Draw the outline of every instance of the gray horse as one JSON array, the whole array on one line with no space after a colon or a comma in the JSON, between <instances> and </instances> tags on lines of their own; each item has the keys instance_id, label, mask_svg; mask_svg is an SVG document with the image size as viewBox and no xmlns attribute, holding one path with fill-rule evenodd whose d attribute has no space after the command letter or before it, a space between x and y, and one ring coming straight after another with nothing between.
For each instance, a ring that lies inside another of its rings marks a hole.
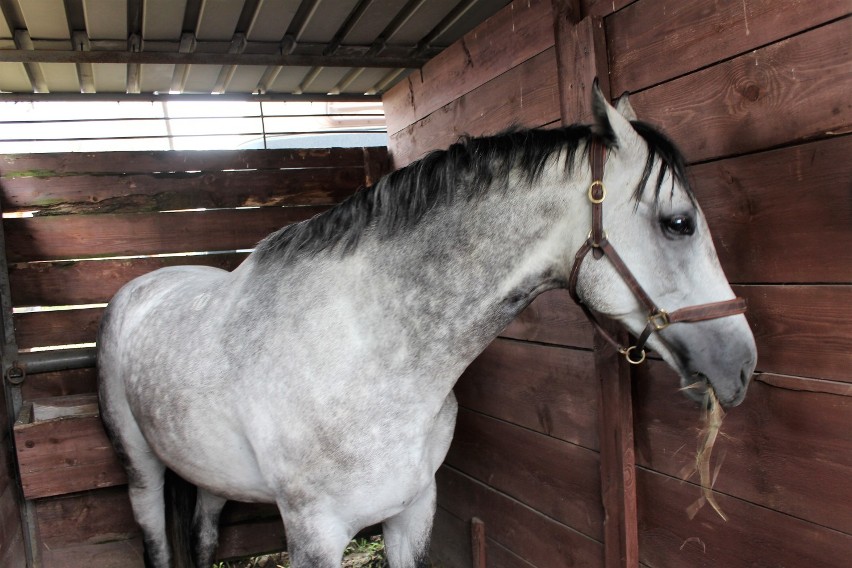
<instances>
[{"instance_id":1,"label":"gray horse","mask_svg":"<svg viewBox=\"0 0 852 568\"><path fill-rule=\"evenodd\" d=\"M404 568L425 565L436 500L435 474L450 445L458 408L451 389L468 364L542 291L567 286L577 251L588 241L593 180L587 159L594 139L606 148L606 234L649 296L671 309L735 297L720 267L707 226L686 182L682 157L664 136L636 119L625 96L614 109L595 88L595 125L548 130L512 131L491 137L465 140L403 168L316 218L272 233L233 273L205 267L166 267L123 286L107 308L99 335L100 402L105 425L127 470L134 516L143 531L148 565L161 568L173 562L166 537L163 486L167 467L199 489L192 523L194 562L207 567L214 559L219 514L227 499L278 504L294 568L337 568L347 542L361 529L381 522L390 566ZM684 384L708 381L726 407L742 401L757 358L753 337L742 314L661 329L646 340L679 373ZM577 296L588 309L618 321L636 336L648 325L648 312L611 262L586 260L575 274Z\"/></svg>"}]
</instances>

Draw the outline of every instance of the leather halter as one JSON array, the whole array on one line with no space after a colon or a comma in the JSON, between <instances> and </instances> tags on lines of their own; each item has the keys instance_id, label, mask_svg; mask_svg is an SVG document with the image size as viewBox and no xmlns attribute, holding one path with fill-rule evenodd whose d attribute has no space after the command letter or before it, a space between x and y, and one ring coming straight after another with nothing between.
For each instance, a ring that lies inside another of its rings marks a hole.
<instances>
[{"instance_id":1,"label":"leather halter","mask_svg":"<svg viewBox=\"0 0 852 568\"><path fill-rule=\"evenodd\" d=\"M675 323L703 321L741 314L746 311L746 302L742 298L703 304L682 308L670 313L659 308L639 283L609 241L603 227L603 210L602 206L607 194L603 179L604 164L606 159L606 146L594 136L590 142L589 157L593 180L586 195L592 204L592 228L586 241L576 253L568 285L571 297L583 310L587 317L605 340L615 347L632 364L641 364L645 359L645 344L653 332L658 332ZM636 344L632 346L621 346L600 324L596 315L579 298L576 288L580 267L590 251L596 260L606 256L639 301L648 310L647 325L639 336Z\"/></svg>"}]
</instances>

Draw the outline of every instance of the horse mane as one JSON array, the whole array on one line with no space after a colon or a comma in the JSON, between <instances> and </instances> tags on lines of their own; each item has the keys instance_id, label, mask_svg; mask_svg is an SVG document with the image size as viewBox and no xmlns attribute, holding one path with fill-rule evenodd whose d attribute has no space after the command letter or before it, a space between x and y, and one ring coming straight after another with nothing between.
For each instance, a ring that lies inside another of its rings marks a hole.
<instances>
[{"instance_id":1,"label":"horse mane","mask_svg":"<svg viewBox=\"0 0 852 568\"><path fill-rule=\"evenodd\" d=\"M592 137L592 128L586 125L572 125L553 129L511 129L492 136L475 138L464 136L446 150L432 151L423 158L387 175L374 185L359 190L339 204L307 221L287 226L271 234L258 244L255 254L260 262L273 259L278 262L285 262L304 255L312 255L339 246L344 255L354 250L365 230L370 226L381 239L398 233L404 227L414 225L437 205L449 205L461 199L472 199L483 194L497 180L506 180L502 187L507 187L509 170L517 169L525 182L532 184L539 178L549 158L560 151L565 150L565 168L570 174L578 148ZM634 122L633 126L648 144L650 152L641 181L634 194L638 200L650 178L656 156L664 163L656 180L655 197L659 195L666 168L671 169L675 178L687 187L683 158L672 142L661 133L645 123ZM612 144L612 137L602 136L601 140L608 146ZM585 155L588 148L587 144L582 146Z\"/></svg>"}]
</instances>

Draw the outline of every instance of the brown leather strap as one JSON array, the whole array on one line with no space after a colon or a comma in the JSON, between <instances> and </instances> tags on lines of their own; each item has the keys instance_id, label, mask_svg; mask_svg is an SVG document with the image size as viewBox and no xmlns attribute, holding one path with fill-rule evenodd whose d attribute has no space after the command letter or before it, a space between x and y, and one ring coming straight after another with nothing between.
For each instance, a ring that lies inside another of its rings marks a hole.
<instances>
[{"instance_id":1,"label":"brown leather strap","mask_svg":"<svg viewBox=\"0 0 852 568\"><path fill-rule=\"evenodd\" d=\"M690 322L702 321L735 315L742 314L747 311L747 304L745 300L741 298L735 298L730 300L698 305L679 309L668 315L669 323Z\"/></svg>"}]
</instances>

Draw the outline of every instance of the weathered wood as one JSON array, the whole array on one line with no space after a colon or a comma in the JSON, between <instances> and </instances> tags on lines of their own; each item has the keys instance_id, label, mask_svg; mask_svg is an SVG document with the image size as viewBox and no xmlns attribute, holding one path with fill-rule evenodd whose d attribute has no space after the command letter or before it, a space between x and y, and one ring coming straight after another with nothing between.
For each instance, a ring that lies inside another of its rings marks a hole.
<instances>
[{"instance_id":1,"label":"weathered wood","mask_svg":"<svg viewBox=\"0 0 852 568\"><path fill-rule=\"evenodd\" d=\"M852 257L849 253L849 228L852 224L852 204L849 181L852 177L852 162L846 158L852 154L852 135L693 166L688 173L694 181L696 195L708 220L724 270L732 282L790 283L795 282L849 282L852 271Z\"/></svg>"},{"instance_id":2,"label":"weathered wood","mask_svg":"<svg viewBox=\"0 0 852 568\"><path fill-rule=\"evenodd\" d=\"M847 563L852 545L852 536L804 521L778 512L717 493L716 498L729 519L726 523L709 507L704 507L693 521L688 520L685 510L699 495L698 486L640 468L636 471L639 505L640 549L642 561L653 567L668 566L676 567L709 568L744 566L799 566L813 568L836 568Z\"/></svg>"},{"instance_id":3,"label":"weathered wood","mask_svg":"<svg viewBox=\"0 0 852 568\"><path fill-rule=\"evenodd\" d=\"M16 485L11 483L0 484L0 566L26 566L26 555L23 537ZM5 466L0 475L7 478L11 469ZM0 465L6 466L5 459L0 458ZM6 451L6 448L1 448L4 454L11 453Z\"/></svg>"},{"instance_id":4,"label":"weathered wood","mask_svg":"<svg viewBox=\"0 0 852 568\"><path fill-rule=\"evenodd\" d=\"M19 348L26 349L37 347L52 347L95 342L99 325L103 312L103 308L88 308L86 309L23 313L15 315L16 336Z\"/></svg>"},{"instance_id":5,"label":"weathered wood","mask_svg":"<svg viewBox=\"0 0 852 568\"><path fill-rule=\"evenodd\" d=\"M133 538L93 544L82 544L56 549L49 549L41 551L41 568L144 568L142 535Z\"/></svg>"},{"instance_id":6,"label":"weathered wood","mask_svg":"<svg viewBox=\"0 0 852 568\"><path fill-rule=\"evenodd\" d=\"M618 11L638 1L636 0L580 0L582 11L582 16L589 16L602 18Z\"/></svg>"},{"instance_id":7,"label":"weathered wood","mask_svg":"<svg viewBox=\"0 0 852 568\"><path fill-rule=\"evenodd\" d=\"M37 211L41 214L76 214L160 211L202 208L223 208L298 205L334 205L365 184L363 167L343 168L310 168L286 170L255 170L185 173L106 175L102 174L53 177L23 177L1 180L3 211Z\"/></svg>"},{"instance_id":8,"label":"weathered wood","mask_svg":"<svg viewBox=\"0 0 852 568\"><path fill-rule=\"evenodd\" d=\"M564 568L569 567L598 568L603 566L603 552L601 544L499 492L465 475L445 466L440 469L437 475L439 487L438 496L439 505L460 519L469 519L476 515L488 525L488 538L539 568Z\"/></svg>"},{"instance_id":9,"label":"weathered wood","mask_svg":"<svg viewBox=\"0 0 852 568\"><path fill-rule=\"evenodd\" d=\"M389 90L383 97L389 134L394 134L547 49L554 45L549 0L516 0L469 33Z\"/></svg>"},{"instance_id":10,"label":"weathered wood","mask_svg":"<svg viewBox=\"0 0 852 568\"><path fill-rule=\"evenodd\" d=\"M852 501L852 430L849 426L852 415L852 385L844 384L846 394L815 392L823 381L792 377L776 377L760 375L751 384L744 404L727 412L713 455L714 464L722 463L714 488L720 492L821 525L852 534L852 509L836 505ZM677 392L679 382L675 373L662 362L654 361L637 372L635 403L637 460L642 466L679 478L689 477L695 458L701 414L700 408ZM697 488L692 487L694 501L700 494Z\"/></svg>"},{"instance_id":11,"label":"weathered wood","mask_svg":"<svg viewBox=\"0 0 852 568\"><path fill-rule=\"evenodd\" d=\"M557 439L462 408L459 413L454 439L445 463L463 473L567 526L600 542L603 538L603 518L599 477L600 465L598 453Z\"/></svg>"},{"instance_id":12,"label":"weathered wood","mask_svg":"<svg viewBox=\"0 0 852 568\"><path fill-rule=\"evenodd\" d=\"M368 147L363 148L364 162L364 168L362 185L366 187L374 185L385 175L391 171L389 156L386 147Z\"/></svg>"},{"instance_id":13,"label":"weathered wood","mask_svg":"<svg viewBox=\"0 0 852 568\"><path fill-rule=\"evenodd\" d=\"M21 387L21 393L24 400L30 400L41 398L64 396L95 393L97 389L97 372L95 368L77 369L57 372L33 374L29 374Z\"/></svg>"},{"instance_id":14,"label":"weathered wood","mask_svg":"<svg viewBox=\"0 0 852 568\"><path fill-rule=\"evenodd\" d=\"M97 412L66 418L62 418L40 422L33 421L31 414L27 414L26 407L15 424L14 431L19 468L24 495L29 499L51 496L97 488L114 486L126 483L125 472L111 446Z\"/></svg>"},{"instance_id":15,"label":"weathered wood","mask_svg":"<svg viewBox=\"0 0 852 568\"><path fill-rule=\"evenodd\" d=\"M535 345L502 339L497 339L471 364L455 387L455 393L462 406L595 451L599 446L597 431L598 415L598 397L592 369L593 355L587 351Z\"/></svg>"},{"instance_id":16,"label":"weathered wood","mask_svg":"<svg viewBox=\"0 0 852 568\"><path fill-rule=\"evenodd\" d=\"M421 157L429 151L447 147L458 139L462 134L477 135L497 132L512 124L531 127L540 126L556 119L559 114L559 96L556 81L554 49L551 48L517 66L389 137L389 146L395 167L401 167Z\"/></svg>"},{"instance_id":17,"label":"weathered wood","mask_svg":"<svg viewBox=\"0 0 852 568\"><path fill-rule=\"evenodd\" d=\"M504 337L529 341L587 348L592 348L593 328L579 307L575 304L566 290L553 290L539 296L499 334Z\"/></svg>"},{"instance_id":18,"label":"weathered wood","mask_svg":"<svg viewBox=\"0 0 852 568\"><path fill-rule=\"evenodd\" d=\"M741 154L808 139L821 138L849 132L852 124L852 103L846 95L852 84L852 44L848 40L852 32L852 18L846 18L635 94L630 99L639 117L662 127L679 145L690 162Z\"/></svg>"},{"instance_id":19,"label":"weathered wood","mask_svg":"<svg viewBox=\"0 0 852 568\"><path fill-rule=\"evenodd\" d=\"M752 326L758 350L758 370L766 372L829 379L852 383L852 286L814 286L734 286L735 293L748 301L749 309L746 316Z\"/></svg>"},{"instance_id":20,"label":"weathered wood","mask_svg":"<svg viewBox=\"0 0 852 568\"><path fill-rule=\"evenodd\" d=\"M472 564L473 568L486 568L487 563L485 523L481 519L474 517L471 521L471 542Z\"/></svg>"},{"instance_id":21,"label":"weathered wood","mask_svg":"<svg viewBox=\"0 0 852 568\"><path fill-rule=\"evenodd\" d=\"M576 7L569 9L573 2L562 0L557 0L556 4L561 5L555 23L557 72L560 96L560 112L563 125L591 122L592 116L590 103L593 83L596 77L605 96L609 97L609 83L606 62L607 54L603 23L600 18L587 17L577 23L571 20L576 14Z\"/></svg>"},{"instance_id":22,"label":"weathered wood","mask_svg":"<svg viewBox=\"0 0 852 568\"><path fill-rule=\"evenodd\" d=\"M600 473L599 483L605 516L603 531L605 562L606 568L636 568L638 563L637 508L636 500L634 438L631 390L632 385L630 364L597 332L595 338L595 372L599 384L600 400L599 405ZM622 344L626 343L626 334L615 322L604 322L608 330Z\"/></svg>"},{"instance_id":23,"label":"weathered wood","mask_svg":"<svg viewBox=\"0 0 852 568\"><path fill-rule=\"evenodd\" d=\"M109 301L122 285L134 278L163 267L181 265L203 265L232 270L244 260L248 253L224 253L218 254L164 257L81 261L67 261L12 264L8 266L13 306L57 306L104 303Z\"/></svg>"},{"instance_id":24,"label":"weathered wood","mask_svg":"<svg viewBox=\"0 0 852 568\"><path fill-rule=\"evenodd\" d=\"M312 168L335 167L362 167L363 157L361 148L334 148L330 149L225 150L185 151L152 151L15 154L0 155L0 178L27 176L57 176L73 174L106 174L166 172L204 172L249 169Z\"/></svg>"},{"instance_id":25,"label":"weathered wood","mask_svg":"<svg viewBox=\"0 0 852 568\"><path fill-rule=\"evenodd\" d=\"M849 14L849 3L843 0L819 0L807 2L779 2L775 0L753 0L716 2L711 11L704 2L676 0L665 0L657 2L636 2L608 18L606 22L608 46L610 54L613 92L637 91L762 46L769 44Z\"/></svg>"},{"instance_id":26,"label":"weathered wood","mask_svg":"<svg viewBox=\"0 0 852 568\"><path fill-rule=\"evenodd\" d=\"M254 209L167 213L147 213L120 215L41 217L5 220L8 262L89 258L95 256L100 257L205 251L227 251L252 248L264 237L285 225L307 219L327 208L307 205L307 207L274 207Z\"/></svg>"}]
</instances>

